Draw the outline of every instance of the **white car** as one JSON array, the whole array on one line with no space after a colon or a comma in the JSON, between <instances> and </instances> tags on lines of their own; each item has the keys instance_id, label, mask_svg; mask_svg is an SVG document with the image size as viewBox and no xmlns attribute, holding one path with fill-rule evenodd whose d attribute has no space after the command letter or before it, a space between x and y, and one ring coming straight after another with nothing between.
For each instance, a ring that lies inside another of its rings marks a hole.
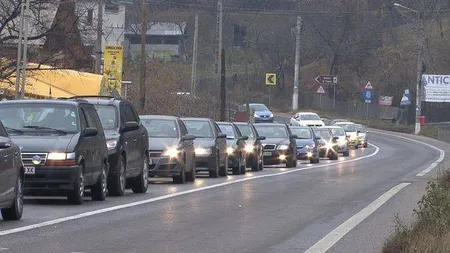
<instances>
[{"instance_id":1,"label":"white car","mask_svg":"<svg viewBox=\"0 0 450 253\"><path fill-rule=\"evenodd\" d=\"M290 120L290 125L293 126L303 126L316 127L320 127L325 126L324 122L322 120L316 113L306 112L302 112L295 114Z\"/></svg>"}]
</instances>

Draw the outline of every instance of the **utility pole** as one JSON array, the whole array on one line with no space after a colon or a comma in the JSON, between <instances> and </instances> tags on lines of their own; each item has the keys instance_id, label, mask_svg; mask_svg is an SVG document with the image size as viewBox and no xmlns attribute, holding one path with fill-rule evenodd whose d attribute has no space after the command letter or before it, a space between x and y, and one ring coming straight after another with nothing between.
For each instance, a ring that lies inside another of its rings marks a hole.
<instances>
[{"instance_id":1,"label":"utility pole","mask_svg":"<svg viewBox=\"0 0 450 253\"><path fill-rule=\"evenodd\" d=\"M297 16L296 33L296 37L295 58L295 63L294 84L293 94L292 107L294 113L298 110L298 101L299 89L300 69L300 37L302 21L301 16Z\"/></svg>"},{"instance_id":2,"label":"utility pole","mask_svg":"<svg viewBox=\"0 0 450 253\"><path fill-rule=\"evenodd\" d=\"M191 94L194 98L197 84L197 61L198 41L198 32L199 26L198 28L199 17L198 12L195 16L195 28L194 32L193 49L192 66L192 70L191 89Z\"/></svg>"},{"instance_id":3,"label":"utility pole","mask_svg":"<svg viewBox=\"0 0 450 253\"><path fill-rule=\"evenodd\" d=\"M25 3L23 2L21 3L20 22L19 34L18 43L17 62L16 63L16 70L15 91L15 98L16 100L20 99L21 95L20 94L20 80L22 64L21 65L22 51L23 42L22 40L23 36L24 22L24 15Z\"/></svg>"},{"instance_id":4,"label":"utility pole","mask_svg":"<svg viewBox=\"0 0 450 253\"><path fill-rule=\"evenodd\" d=\"M222 50L223 46L222 42L223 38L222 36L223 28L223 0L218 0L217 7L217 26L216 37L217 41L216 62L216 72L219 76L220 78L221 68L221 61L220 57Z\"/></svg>"},{"instance_id":5,"label":"utility pole","mask_svg":"<svg viewBox=\"0 0 450 253\"><path fill-rule=\"evenodd\" d=\"M140 84L139 88L140 96L140 113L144 113L145 106L146 100L146 87L145 83L146 73L146 45L147 23L147 4L146 6L145 0L142 0L141 17L142 26L141 27L141 52L140 73Z\"/></svg>"},{"instance_id":6,"label":"utility pole","mask_svg":"<svg viewBox=\"0 0 450 253\"><path fill-rule=\"evenodd\" d=\"M225 80L226 82L225 75L225 51L223 48L221 52L221 58L220 56L221 62L221 66L220 90L220 120L222 121L226 121L226 87Z\"/></svg>"},{"instance_id":7,"label":"utility pole","mask_svg":"<svg viewBox=\"0 0 450 253\"><path fill-rule=\"evenodd\" d=\"M249 103L250 105L250 89L249 85L248 68L248 57L246 53L245 66L245 74L246 92L246 109L248 117L248 122L250 122L251 117L250 112L251 114Z\"/></svg>"},{"instance_id":8,"label":"utility pole","mask_svg":"<svg viewBox=\"0 0 450 253\"><path fill-rule=\"evenodd\" d=\"M24 99L25 95L26 79L27 61L27 57L28 37L28 25L29 19L28 15L29 11L30 0L26 0L26 6L24 12L23 19L24 17L24 24L23 41L24 39L23 46L23 58L22 62L23 66L22 81L21 94L20 92L21 99Z\"/></svg>"},{"instance_id":9,"label":"utility pole","mask_svg":"<svg viewBox=\"0 0 450 253\"><path fill-rule=\"evenodd\" d=\"M101 74L101 70L102 50L102 39L103 19L103 12L104 0L98 0L98 4L97 31L96 51L95 53L96 57L95 62L95 73L100 74Z\"/></svg>"}]
</instances>

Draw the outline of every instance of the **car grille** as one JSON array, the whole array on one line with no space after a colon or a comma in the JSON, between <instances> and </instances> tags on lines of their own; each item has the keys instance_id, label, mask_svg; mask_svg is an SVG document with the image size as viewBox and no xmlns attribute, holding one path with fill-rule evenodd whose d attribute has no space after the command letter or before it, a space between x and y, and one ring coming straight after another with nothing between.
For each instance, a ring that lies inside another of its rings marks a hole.
<instances>
[{"instance_id":1,"label":"car grille","mask_svg":"<svg viewBox=\"0 0 450 253\"><path fill-rule=\"evenodd\" d=\"M306 126L313 127L320 127L323 125L319 124L309 124Z\"/></svg>"},{"instance_id":2,"label":"car grille","mask_svg":"<svg viewBox=\"0 0 450 253\"><path fill-rule=\"evenodd\" d=\"M46 163L47 158L47 154L45 153L22 153L22 161L25 166L34 166L36 165L32 163L32 158L37 155L41 157L41 163L37 165L45 165Z\"/></svg>"},{"instance_id":3,"label":"car grille","mask_svg":"<svg viewBox=\"0 0 450 253\"><path fill-rule=\"evenodd\" d=\"M163 152L164 151L156 151L152 150L149 152L151 158L152 157L161 157Z\"/></svg>"},{"instance_id":4,"label":"car grille","mask_svg":"<svg viewBox=\"0 0 450 253\"><path fill-rule=\"evenodd\" d=\"M261 118L270 118L270 115L260 115L262 116L258 116Z\"/></svg>"},{"instance_id":5,"label":"car grille","mask_svg":"<svg viewBox=\"0 0 450 253\"><path fill-rule=\"evenodd\" d=\"M276 146L277 145L271 144L267 144L265 145L264 146L264 150L275 150Z\"/></svg>"}]
</instances>

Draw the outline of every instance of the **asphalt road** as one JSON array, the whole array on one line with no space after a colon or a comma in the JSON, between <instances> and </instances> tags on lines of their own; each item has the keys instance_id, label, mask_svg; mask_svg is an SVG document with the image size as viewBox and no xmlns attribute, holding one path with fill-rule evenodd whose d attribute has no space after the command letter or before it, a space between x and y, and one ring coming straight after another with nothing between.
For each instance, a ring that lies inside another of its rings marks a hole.
<instances>
[{"instance_id":1,"label":"asphalt road","mask_svg":"<svg viewBox=\"0 0 450 253\"><path fill-rule=\"evenodd\" d=\"M439 151L429 146L405 139L398 135L390 135L372 132L368 134L372 145L367 149L352 150L349 158L340 157L338 161L323 160L316 166L301 161L296 169L287 169L280 167L266 167L263 171L242 176L230 176L226 179L211 179L201 176L194 184L174 185L168 180L152 180L148 193L143 195L135 195L130 192L123 198L109 198L104 202L93 202L88 200L81 206L71 206L63 199L27 198L23 220L15 222L0 222L0 252L25 252L29 253L68 252L122 253L141 252L182 252L186 253L213 252L317 252L376 252L382 245L385 238L393 229L393 219L396 212L408 218L417 201L424 192L425 183L433 171L423 176L416 176L442 156ZM450 149L449 145L441 143L431 143L445 150Z\"/></svg>"}]
</instances>

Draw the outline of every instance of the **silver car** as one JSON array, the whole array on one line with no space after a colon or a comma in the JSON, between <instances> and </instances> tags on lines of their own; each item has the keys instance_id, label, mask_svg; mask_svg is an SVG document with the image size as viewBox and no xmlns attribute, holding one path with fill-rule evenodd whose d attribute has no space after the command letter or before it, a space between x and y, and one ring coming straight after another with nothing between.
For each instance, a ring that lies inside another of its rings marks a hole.
<instances>
[{"instance_id":1,"label":"silver car","mask_svg":"<svg viewBox=\"0 0 450 253\"><path fill-rule=\"evenodd\" d=\"M333 137L338 137L337 141L338 147L338 153L342 153L345 157L349 156L349 149L350 151L349 145L348 138L345 131L342 127L338 126L328 126L324 127L321 128L323 128L330 129L332 133Z\"/></svg>"},{"instance_id":2,"label":"silver car","mask_svg":"<svg viewBox=\"0 0 450 253\"><path fill-rule=\"evenodd\" d=\"M367 136L368 131L364 126L360 124L356 124L356 127L358 132L359 146L366 148L368 147L368 134Z\"/></svg>"}]
</instances>

